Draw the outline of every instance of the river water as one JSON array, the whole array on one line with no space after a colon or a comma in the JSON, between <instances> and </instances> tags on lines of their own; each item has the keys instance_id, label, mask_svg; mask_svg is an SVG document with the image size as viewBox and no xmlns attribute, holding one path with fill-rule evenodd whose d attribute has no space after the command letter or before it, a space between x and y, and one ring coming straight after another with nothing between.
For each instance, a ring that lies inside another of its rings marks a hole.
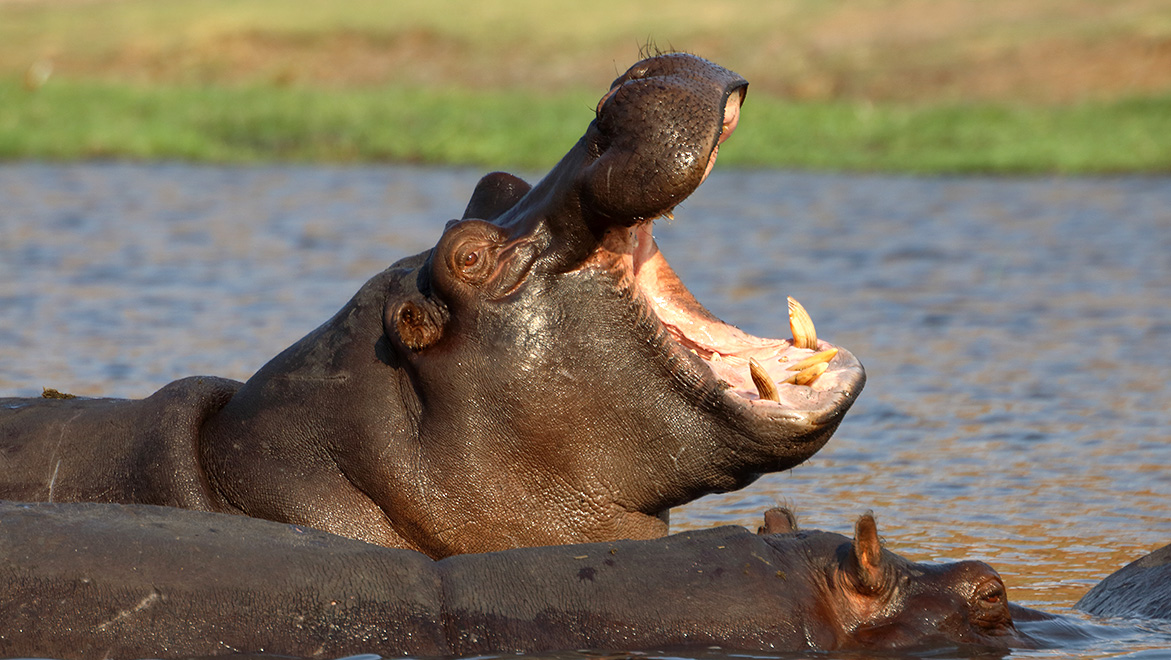
<instances>
[{"instance_id":1,"label":"river water","mask_svg":"<svg viewBox=\"0 0 1171 660\"><path fill-rule=\"evenodd\" d=\"M1062 641L1058 650L1013 652L1018 658L1152 658L1171 645L1171 624L1096 621L1070 608L1093 583L1133 559L1171 540L1171 179L1164 177L1076 178L923 178L716 170L700 190L655 231L661 248L698 298L721 317L759 335L787 336L786 294L805 303L821 336L854 352L868 368L868 386L834 438L815 458L789 472L767 476L743 491L703 499L671 513L675 531L729 523L754 527L763 509L782 501L797 511L804 526L850 533L856 515L872 509L889 548L919 561L971 558L988 561L1004 575L1013 601L1067 616L1091 632L1085 639ZM176 377L206 373L244 380L268 359L331 316L367 279L396 259L433 246L446 221L461 214L479 171L404 167L213 167L98 163L0 165L0 396L38 396L44 386L83 395L145 396Z\"/></svg>"}]
</instances>

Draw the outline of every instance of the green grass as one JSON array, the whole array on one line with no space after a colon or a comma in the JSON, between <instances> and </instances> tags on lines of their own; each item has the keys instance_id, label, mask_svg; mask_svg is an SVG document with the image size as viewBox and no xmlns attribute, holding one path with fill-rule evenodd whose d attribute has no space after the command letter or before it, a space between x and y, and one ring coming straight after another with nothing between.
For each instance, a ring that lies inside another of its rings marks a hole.
<instances>
[{"instance_id":1,"label":"green grass","mask_svg":"<svg viewBox=\"0 0 1171 660\"><path fill-rule=\"evenodd\" d=\"M1106 101L1057 106L991 104L870 105L839 102L788 104L767 98L755 109L745 105L742 134L735 136L748 144L736 153L729 149L729 161L737 164L825 169L899 171L926 173L1074 173L1171 172L1171 96L1157 98Z\"/></svg>"},{"instance_id":2,"label":"green grass","mask_svg":"<svg viewBox=\"0 0 1171 660\"><path fill-rule=\"evenodd\" d=\"M0 79L0 160L108 158L183 160L201 162L402 162L472 164L485 167L548 168L571 147L591 119L597 93L505 91L408 87L333 90L265 85L236 86L144 85L113 81L75 81L57 77L36 91L26 91L16 79ZM1171 172L1171 97L1107 101L1061 106L983 104L863 104L847 101L793 103L750 93L737 134L721 151L721 162L728 165L872 171L1035 173Z\"/></svg>"},{"instance_id":3,"label":"green grass","mask_svg":"<svg viewBox=\"0 0 1171 660\"><path fill-rule=\"evenodd\" d=\"M58 79L31 93L12 80L0 81L0 159L68 159L85 158L170 159L219 162L294 161L367 162L390 161L532 165L545 162L552 154L567 150L593 114L588 100L568 95L547 99L529 99L522 93L449 91L421 89L349 90L342 91L252 86L246 87L146 86L94 81L75 82Z\"/></svg>"},{"instance_id":4,"label":"green grass","mask_svg":"<svg viewBox=\"0 0 1171 660\"><path fill-rule=\"evenodd\" d=\"M1171 3L1142 0L1056 0L1034 4L1011 0L875 0L861 3L849 0L681 0L652 7L616 0L566 4L526 0L504 3L457 0L355 0L333 4L312 0L96 0L88 2L0 2L0 159L127 158L227 162L286 161L443 163L538 169L548 167L579 138L608 82L637 58L642 43L690 50L736 70L753 83L738 134L720 153L725 165L904 172L1171 172L1171 68L1158 50L1171 38ZM52 73L39 91L24 90L21 77L37 69Z\"/></svg>"}]
</instances>

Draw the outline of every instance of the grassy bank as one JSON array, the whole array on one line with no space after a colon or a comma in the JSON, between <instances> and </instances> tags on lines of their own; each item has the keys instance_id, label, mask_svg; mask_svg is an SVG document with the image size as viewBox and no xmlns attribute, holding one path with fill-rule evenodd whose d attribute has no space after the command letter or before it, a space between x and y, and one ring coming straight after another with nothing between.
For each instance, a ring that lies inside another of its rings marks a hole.
<instances>
[{"instance_id":1,"label":"grassy bank","mask_svg":"<svg viewBox=\"0 0 1171 660\"><path fill-rule=\"evenodd\" d=\"M325 90L265 86L223 87L168 85L139 86L121 83L59 80L30 94L14 80L0 81L0 159L37 158L58 160L84 158L174 159L215 162L298 161L349 162L502 163L537 166L569 148L591 116L588 103L573 95L535 98L531 93L401 88L374 90Z\"/></svg>"},{"instance_id":2,"label":"grassy bank","mask_svg":"<svg viewBox=\"0 0 1171 660\"><path fill-rule=\"evenodd\" d=\"M130 158L226 162L289 161L458 163L494 167L547 168L574 143L592 117L594 93L565 91L556 93L405 87L374 89L326 89L277 86L137 85L123 82L55 80L35 91L27 91L17 79L0 80L0 159ZM738 133L720 153L724 165L911 172L1052 172L1073 173L1171 171L1171 97L1055 105L866 103L851 101L789 101L750 93Z\"/></svg>"},{"instance_id":3,"label":"grassy bank","mask_svg":"<svg viewBox=\"0 0 1171 660\"><path fill-rule=\"evenodd\" d=\"M620 0L572 4L521 0L505 3L452 0L351 0L340 4L307 0L0 0L0 159L155 158L218 162L289 161L468 163L491 167L547 167L579 137L608 82L638 58L640 44L689 50L737 70L752 83L740 131L720 156L727 163L754 166L928 172L1168 172L1171 163L1171 2L1078 0L1025 3L1014 0L779 0L680 0L647 10Z\"/></svg>"}]
</instances>

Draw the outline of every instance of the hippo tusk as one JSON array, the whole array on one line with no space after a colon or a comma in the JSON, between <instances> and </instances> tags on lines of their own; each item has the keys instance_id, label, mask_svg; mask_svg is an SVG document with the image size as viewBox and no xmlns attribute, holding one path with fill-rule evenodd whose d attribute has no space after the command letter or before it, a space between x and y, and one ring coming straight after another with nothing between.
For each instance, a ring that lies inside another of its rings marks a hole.
<instances>
[{"instance_id":1,"label":"hippo tusk","mask_svg":"<svg viewBox=\"0 0 1171 660\"><path fill-rule=\"evenodd\" d=\"M814 382L817 378L827 370L828 366L826 362L821 362L795 373L794 375L782 382L798 385L809 385Z\"/></svg>"},{"instance_id":2,"label":"hippo tusk","mask_svg":"<svg viewBox=\"0 0 1171 660\"><path fill-rule=\"evenodd\" d=\"M814 325L807 311L797 300L790 296L788 302L791 329L793 336L793 345L799 348L816 349L818 342Z\"/></svg>"},{"instance_id":3,"label":"hippo tusk","mask_svg":"<svg viewBox=\"0 0 1171 660\"><path fill-rule=\"evenodd\" d=\"M780 401L779 393L769 374L759 363L756 359L749 357L749 363L750 375L759 393L761 400L766 399L776 402Z\"/></svg>"},{"instance_id":4,"label":"hippo tusk","mask_svg":"<svg viewBox=\"0 0 1171 660\"><path fill-rule=\"evenodd\" d=\"M838 348L832 348L814 354L791 365L788 369L790 371L802 371L817 364L828 363L832 358L836 356L838 352Z\"/></svg>"}]
</instances>

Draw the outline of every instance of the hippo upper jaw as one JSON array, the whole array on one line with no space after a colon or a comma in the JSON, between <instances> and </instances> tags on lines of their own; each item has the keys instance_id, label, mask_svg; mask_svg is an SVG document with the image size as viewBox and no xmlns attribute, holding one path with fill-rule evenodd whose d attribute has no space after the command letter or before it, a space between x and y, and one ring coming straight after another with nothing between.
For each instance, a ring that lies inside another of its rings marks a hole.
<instances>
[{"instance_id":1,"label":"hippo upper jaw","mask_svg":"<svg viewBox=\"0 0 1171 660\"><path fill-rule=\"evenodd\" d=\"M552 235L567 236L588 229L596 240L570 242L594 247L574 268L608 270L617 274L618 287L658 320L655 336L665 360L673 364L698 395L697 405L714 409L715 415L725 420L727 437L742 450L752 447L760 453L754 458L761 472L787 469L805 460L824 445L862 389L866 376L861 364L850 352L818 339L812 323L799 303L790 300L793 339L758 338L718 319L695 299L659 250L652 233L656 218L673 215L673 210L708 177L722 144L738 126L747 83L734 73L689 56L676 54L643 61L619 78L599 103L599 116L575 151L584 152L580 162L573 162L573 152L556 170L578 170L570 214L562 208L544 214ZM638 95L649 85L672 91L671 104L654 95ZM654 139L630 144L639 131L656 131ZM646 143L670 145L659 152ZM730 485L741 487L756 475ZM576 226L564 218L581 217Z\"/></svg>"}]
</instances>

